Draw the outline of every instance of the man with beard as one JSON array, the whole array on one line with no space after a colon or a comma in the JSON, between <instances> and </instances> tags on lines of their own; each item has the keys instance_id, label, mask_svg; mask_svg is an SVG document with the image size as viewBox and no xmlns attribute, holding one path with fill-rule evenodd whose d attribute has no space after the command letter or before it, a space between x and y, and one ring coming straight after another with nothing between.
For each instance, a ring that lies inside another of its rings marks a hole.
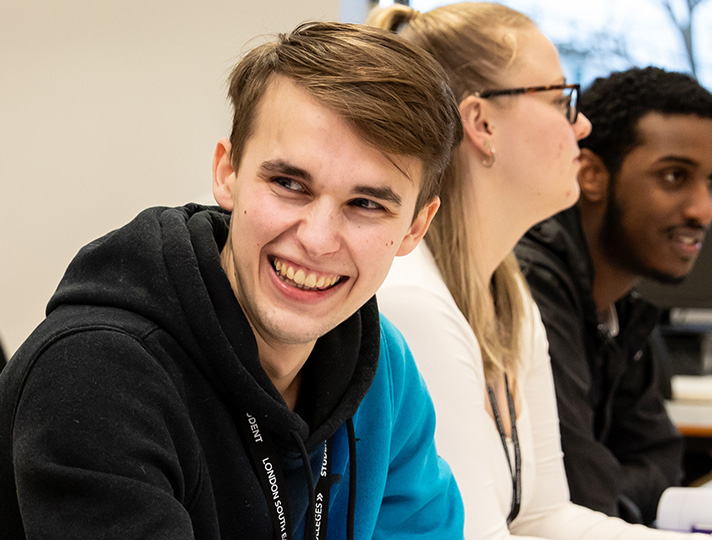
<instances>
[{"instance_id":1,"label":"man with beard","mask_svg":"<svg viewBox=\"0 0 712 540\"><path fill-rule=\"evenodd\" d=\"M691 270L712 217L712 95L689 76L650 67L633 69L596 80L582 96L579 109L592 121L592 134L581 142L579 181L581 196L577 205L533 227L515 249L546 327L557 395L563 453L573 502L635 522L652 523L662 490L681 481L682 440L666 414L657 379L660 375L649 350L649 337L657 321L657 309L636 296L634 287L642 276L671 284L684 278Z\"/></svg>"}]
</instances>

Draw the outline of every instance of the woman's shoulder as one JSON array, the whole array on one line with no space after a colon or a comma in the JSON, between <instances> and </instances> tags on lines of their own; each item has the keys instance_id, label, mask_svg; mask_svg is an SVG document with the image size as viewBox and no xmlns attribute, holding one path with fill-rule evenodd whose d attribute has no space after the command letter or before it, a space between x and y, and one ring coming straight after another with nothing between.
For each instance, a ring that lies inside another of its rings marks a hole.
<instances>
[{"instance_id":1,"label":"woman's shoulder","mask_svg":"<svg viewBox=\"0 0 712 540\"><path fill-rule=\"evenodd\" d=\"M423 325L453 324L458 327L464 325L469 328L453 297L444 281L429 249L422 243L410 254L396 258L386 279L377 293L379 309L394 322L397 327L403 331L409 341L413 338L411 330L423 331Z\"/></svg>"},{"instance_id":2,"label":"woman's shoulder","mask_svg":"<svg viewBox=\"0 0 712 540\"><path fill-rule=\"evenodd\" d=\"M387 316L406 334L406 338L411 339L407 328L413 326L410 321L416 319L418 328L424 324L434 324L438 321L459 326L463 324L469 328L446 285L428 248L422 242L410 255L396 258L385 281L377 293L379 309Z\"/></svg>"},{"instance_id":3,"label":"woman's shoulder","mask_svg":"<svg viewBox=\"0 0 712 540\"><path fill-rule=\"evenodd\" d=\"M422 241L410 254L395 258L388 275L379 290L379 294L383 291L401 287L412 287L431 291L440 294L444 292L449 293L445 284L442 279L440 272L430 251Z\"/></svg>"}]
</instances>

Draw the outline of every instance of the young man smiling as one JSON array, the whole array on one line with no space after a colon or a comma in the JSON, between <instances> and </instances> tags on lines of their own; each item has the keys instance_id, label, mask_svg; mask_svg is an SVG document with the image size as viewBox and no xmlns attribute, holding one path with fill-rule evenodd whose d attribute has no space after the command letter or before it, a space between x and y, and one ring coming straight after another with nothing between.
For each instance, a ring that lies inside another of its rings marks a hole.
<instances>
[{"instance_id":1,"label":"young man smiling","mask_svg":"<svg viewBox=\"0 0 712 540\"><path fill-rule=\"evenodd\" d=\"M596 80L580 99L580 109L592 123L592 134L581 142L581 167L578 178L582 196L576 206L532 228L518 246L517 254L546 326L556 390L566 471L573 501L606 513L649 524L654 520L661 491L681 480L681 439L667 416L656 382L658 375L646 343L657 320L657 311L635 295L634 288L641 276L671 283L683 279L691 270L712 217L712 95L689 76L651 68L636 68Z\"/></svg>"},{"instance_id":2,"label":"young man smiling","mask_svg":"<svg viewBox=\"0 0 712 540\"><path fill-rule=\"evenodd\" d=\"M462 538L463 518L460 497L448 467L437 456L433 442L434 416L430 400L401 336L378 313L374 295L396 255L409 253L423 236L438 206L438 180L462 134L457 106L435 61L388 33L351 25L313 22L249 52L231 74L230 94L235 111L231 138L218 142L213 162L213 193L222 209L193 206L148 209L128 225L86 246L71 264L48 308L48 317L21 348L0 378L0 520L5 540L28 538L213 539Z\"/></svg>"}]
</instances>

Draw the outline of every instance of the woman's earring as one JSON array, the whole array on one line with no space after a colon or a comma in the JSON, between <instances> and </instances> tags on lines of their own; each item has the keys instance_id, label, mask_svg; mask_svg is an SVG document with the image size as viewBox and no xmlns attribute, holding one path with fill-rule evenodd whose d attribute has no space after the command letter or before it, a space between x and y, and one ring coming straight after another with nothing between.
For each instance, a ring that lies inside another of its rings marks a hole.
<instances>
[{"instance_id":1,"label":"woman's earring","mask_svg":"<svg viewBox=\"0 0 712 540\"><path fill-rule=\"evenodd\" d=\"M486 159L482 160L482 165L486 168L491 168L494 164L496 160L496 154L495 149L493 146L490 150L489 159Z\"/></svg>"}]
</instances>

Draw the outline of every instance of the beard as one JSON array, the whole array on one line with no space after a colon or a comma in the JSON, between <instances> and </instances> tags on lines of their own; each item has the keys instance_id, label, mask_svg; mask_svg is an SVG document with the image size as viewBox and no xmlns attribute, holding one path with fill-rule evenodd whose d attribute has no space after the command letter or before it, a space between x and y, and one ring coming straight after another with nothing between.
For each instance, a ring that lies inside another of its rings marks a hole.
<instances>
[{"instance_id":1,"label":"beard","mask_svg":"<svg viewBox=\"0 0 712 540\"><path fill-rule=\"evenodd\" d=\"M638 276L646 278L665 284L677 284L683 281L687 275L674 275L660 270L648 264L639 257L636 248L636 243L625 228L622 221L622 210L615 197L615 192L611 190L607 201L599 235L600 246L610 262L619 268Z\"/></svg>"}]
</instances>

